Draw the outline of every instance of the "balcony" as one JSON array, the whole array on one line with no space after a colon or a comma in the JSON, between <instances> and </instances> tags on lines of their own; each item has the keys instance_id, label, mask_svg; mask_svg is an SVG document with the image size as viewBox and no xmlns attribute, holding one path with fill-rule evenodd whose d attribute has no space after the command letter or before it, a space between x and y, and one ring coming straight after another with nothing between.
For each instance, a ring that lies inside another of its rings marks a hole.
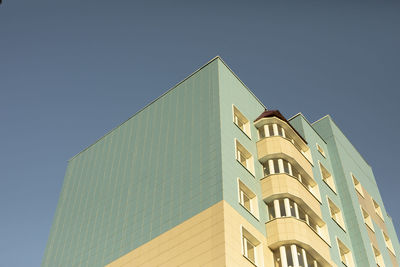
<instances>
[{"instance_id":1,"label":"balcony","mask_svg":"<svg viewBox=\"0 0 400 267\"><path fill-rule=\"evenodd\" d=\"M308 190L305 185L301 183L298 179L287 174L282 173L280 174L274 174L267 176L261 180L260 180L262 192L262 196L264 201L269 202L274 199L284 197L289 197L304 206L305 211L311 215L314 215L321 219L322 217L320 206L319 193L317 185L315 185L313 193Z\"/></svg>"},{"instance_id":2,"label":"balcony","mask_svg":"<svg viewBox=\"0 0 400 267\"><path fill-rule=\"evenodd\" d=\"M331 260L330 253L330 246L308 225L302 221L292 217L285 217L274 219L266 223L267 239L267 244L271 250L277 250L281 246L288 244L295 244L302 247L308 251L312 256L314 258L324 266L335 266Z\"/></svg>"},{"instance_id":3,"label":"balcony","mask_svg":"<svg viewBox=\"0 0 400 267\"><path fill-rule=\"evenodd\" d=\"M303 172L303 175L307 176L311 180L313 176L312 169L312 164L299 150L289 139L279 136L272 136L261 139L258 143L257 141L258 160L263 163L269 159L276 158L282 158L290 162L296 168Z\"/></svg>"}]
</instances>

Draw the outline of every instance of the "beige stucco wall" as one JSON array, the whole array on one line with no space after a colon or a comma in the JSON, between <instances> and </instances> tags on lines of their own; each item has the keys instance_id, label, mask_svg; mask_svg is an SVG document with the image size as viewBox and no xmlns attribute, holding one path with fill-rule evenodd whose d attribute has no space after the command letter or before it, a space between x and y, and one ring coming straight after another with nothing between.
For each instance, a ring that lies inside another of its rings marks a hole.
<instances>
[{"instance_id":1,"label":"beige stucco wall","mask_svg":"<svg viewBox=\"0 0 400 267\"><path fill-rule=\"evenodd\" d=\"M148 267L163 266L167 267L184 266L192 267L203 266L255 267L242 254L242 249L241 228L243 227L261 242L264 256L264 266L272 266L273 262L273 257L272 252L267 248L265 236L255 228L226 202L221 201L177 226L123 256L109 264L105 267L117 267L150 266Z\"/></svg>"}]
</instances>

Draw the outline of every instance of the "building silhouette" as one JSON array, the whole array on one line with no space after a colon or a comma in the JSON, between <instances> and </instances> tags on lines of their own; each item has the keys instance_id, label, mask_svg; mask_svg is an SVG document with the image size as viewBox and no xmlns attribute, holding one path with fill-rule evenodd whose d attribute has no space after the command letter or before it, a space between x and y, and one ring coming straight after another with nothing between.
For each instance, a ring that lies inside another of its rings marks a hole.
<instances>
[{"instance_id":1,"label":"building silhouette","mask_svg":"<svg viewBox=\"0 0 400 267\"><path fill-rule=\"evenodd\" d=\"M385 209L371 168L328 115L312 124L300 113L287 120L278 110L268 110L239 79L220 58L216 57L198 70L93 144L69 160L63 186L42 264L43 267L68 266L102 266L113 267L148 266L263 266L285 267L354 266L399 266L400 247L393 224Z\"/></svg>"}]
</instances>

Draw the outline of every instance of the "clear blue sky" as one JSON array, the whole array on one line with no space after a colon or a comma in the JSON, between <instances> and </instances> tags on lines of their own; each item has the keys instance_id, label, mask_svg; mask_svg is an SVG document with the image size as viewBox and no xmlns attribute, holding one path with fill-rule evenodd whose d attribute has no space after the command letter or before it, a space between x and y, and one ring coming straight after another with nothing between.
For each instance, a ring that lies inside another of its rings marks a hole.
<instances>
[{"instance_id":1,"label":"clear blue sky","mask_svg":"<svg viewBox=\"0 0 400 267\"><path fill-rule=\"evenodd\" d=\"M183 1L73 0L69 1L49 0L3 0L0 10L0 249L1 266L40 266L61 187L68 159L119 124L216 55L220 55L269 109L279 109L287 118L301 111L311 122L329 113L373 168L388 212L400 231L399 180L400 123L398 115L400 95L400 1L284 1Z\"/></svg>"}]
</instances>

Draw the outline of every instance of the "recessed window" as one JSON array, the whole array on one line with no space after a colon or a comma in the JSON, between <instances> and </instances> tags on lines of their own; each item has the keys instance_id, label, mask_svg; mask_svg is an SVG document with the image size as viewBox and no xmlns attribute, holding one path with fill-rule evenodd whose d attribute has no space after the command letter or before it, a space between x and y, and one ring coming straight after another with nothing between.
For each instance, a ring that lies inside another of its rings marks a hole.
<instances>
[{"instance_id":1,"label":"recessed window","mask_svg":"<svg viewBox=\"0 0 400 267\"><path fill-rule=\"evenodd\" d=\"M267 137L276 136L282 136L282 137L290 139L293 143L294 141L292 138L288 137L286 132L284 128L280 125L275 123L272 124L266 124L259 128L259 135L260 139Z\"/></svg>"},{"instance_id":2,"label":"recessed window","mask_svg":"<svg viewBox=\"0 0 400 267\"><path fill-rule=\"evenodd\" d=\"M236 158L250 173L254 175L254 162L253 157L250 152L246 149L245 149L243 145L241 145L237 140L235 141L236 147Z\"/></svg>"},{"instance_id":3,"label":"recessed window","mask_svg":"<svg viewBox=\"0 0 400 267\"><path fill-rule=\"evenodd\" d=\"M345 246L343 242L338 239L337 238L337 242L339 250L341 260L343 264L350 267L354 266L352 255L351 251Z\"/></svg>"},{"instance_id":4,"label":"recessed window","mask_svg":"<svg viewBox=\"0 0 400 267\"><path fill-rule=\"evenodd\" d=\"M374 206L376 214L383 220L384 220L383 217L382 211L380 206L379 205L376 201L372 199Z\"/></svg>"},{"instance_id":5,"label":"recessed window","mask_svg":"<svg viewBox=\"0 0 400 267\"><path fill-rule=\"evenodd\" d=\"M262 253L261 242L256 239L251 233L244 228L242 226L242 242L243 256L245 257L255 265L257 266L261 266L262 264Z\"/></svg>"},{"instance_id":6,"label":"recessed window","mask_svg":"<svg viewBox=\"0 0 400 267\"><path fill-rule=\"evenodd\" d=\"M321 146L317 143L316 145L317 149L322 156L325 157L326 157L325 153Z\"/></svg>"},{"instance_id":7,"label":"recessed window","mask_svg":"<svg viewBox=\"0 0 400 267\"><path fill-rule=\"evenodd\" d=\"M288 267L295 266L322 266L303 248L297 245L293 244L291 245L286 245L280 246L278 250L273 251L275 267L279 267L288 266Z\"/></svg>"},{"instance_id":8,"label":"recessed window","mask_svg":"<svg viewBox=\"0 0 400 267\"><path fill-rule=\"evenodd\" d=\"M319 162L322 177L323 181L336 193L336 189L333 177L329 171L320 163Z\"/></svg>"},{"instance_id":9,"label":"recessed window","mask_svg":"<svg viewBox=\"0 0 400 267\"><path fill-rule=\"evenodd\" d=\"M391 241L388 235L386 235L382 230L382 234L383 234L386 246L390 252L394 255L395 255L395 252Z\"/></svg>"},{"instance_id":10,"label":"recessed window","mask_svg":"<svg viewBox=\"0 0 400 267\"><path fill-rule=\"evenodd\" d=\"M384 266L384 261L382 255L379 250L375 246L371 244L372 246L373 251L375 258L376 263L378 267L384 267L385 265Z\"/></svg>"},{"instance_id":11,"label":"recessed window","mask_svg":"<svg viewBox=\"0 0 400 267\"><path fill-rule=\"evenodd\" d=\"M328 198L328 202L330 213L332 218L338 225L344 229L345 229L344 222L341 210Z\"/></svg>"},{"instance_id":12,"label":"recessed window","mask_svg":"<svg viewBox=\"0 0 400 267\"><path fill-rule=\"evenodd\" d=\"M370 216L361 206L361 209L364 221L367 226L373 231L374 231L374 229L372 221Z\"/></svg>"},{"instance_id":13,"label":"recessed window","mask_svg":"<svg viewBox=\"0 0 400 267\"><path fill-rule=\"evenodd\" d=\"M249 137L251 137L250 128L250 123L248 119L234 106L233 107L233 119L235 124Z\"/></svg>"},{"instance_id":14,"label":"recessed window","mask_svg":"<svg viewBox=\"0 0 400 267\"><path fill-rule=\"evenodd\" d=\"M258 208L257 198L255 194L240 180L238 178L239 198L239 203L252 214L257 218L259 217Z\"/></svg>"},{"instance_id":15,"label":"recessed window","mask_svg":"<svg viewBox=\"0 0 400 267\"><path fill-rule=\"evenodd\" d=\"M364 199L364 195L362 187L360 183L352 173L351 177L352 175L352 179L356 190Z\"/></svg>"}]
</instances>

